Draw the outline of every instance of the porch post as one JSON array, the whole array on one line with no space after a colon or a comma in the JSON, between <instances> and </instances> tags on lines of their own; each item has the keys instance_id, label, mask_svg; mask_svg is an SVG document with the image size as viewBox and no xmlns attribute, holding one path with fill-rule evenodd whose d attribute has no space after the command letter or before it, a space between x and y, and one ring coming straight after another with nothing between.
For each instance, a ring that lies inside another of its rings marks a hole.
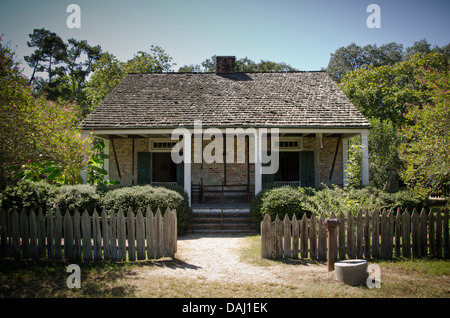
<instances>
[{"instance_id":1,"label":"porch post","mask_svg":"<svg viewBox=\"0 0 450 318\"><path fill-rule=\"evenodd\" d=\"M261 161L262 143L262 139L259 130L255 133L254 157L255 161L255 195L259 193L262 189L262 165Z\"/></svg>"},{"instance_id":2,"label":"porch post","mask_svg":"<svg viewBox=\"0 0 450 318\"><path fill-rule=\"evenodd\" d=\"M364 186L368 186L369 184L369 173L368 152L368 131L364 131L360 133L361 139L362 150L361 157L361 185Z\"/></svg>"},{"instance_id":3,"label":"porch post","mask_svg":"<svg viewBox=\"0 0 450 318\"><path fill-rule=\"evenodd\" d=\"M184 150L183 148L184 154L184 189L188 196L189 207L190 205L191 207L191 170L192 142L191 134L189 133L188 133L183 135L184 141Z\"/></svg>"},{"instance_id":4,"label":"porch post","mask_svg":"<svg viewBox=\"0 0 450 318\"><path fill-rule=\"evenodd\" d=\"M349 157L348 154L349 138L344 138L342 139L343 153L343 185L344 187L348 186L348 176L347 172L348 166L348 161Z\"/></svg>"}]
</instances>

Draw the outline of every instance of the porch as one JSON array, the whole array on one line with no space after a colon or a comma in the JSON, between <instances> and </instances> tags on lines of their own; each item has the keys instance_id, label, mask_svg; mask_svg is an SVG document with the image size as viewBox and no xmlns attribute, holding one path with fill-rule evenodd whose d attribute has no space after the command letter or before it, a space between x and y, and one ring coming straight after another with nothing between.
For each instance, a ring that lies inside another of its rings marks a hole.
<instances>
[{"instance_id":1,"label":"porch","mask_svg":"<svg viewBox=\"0 0 450 318\"><path fill-rule=\"evenodd\" d=\"M186 134L177 141L171 139L172 129L144 130L94 130L92 134L105 141L105 153L109 155L104 164L111 180L117 180L123 185L153 184L154 185L168 184L182 186L188 195L191 206L222 204L233 205L248 204L255 195L265 187L271 184L316 187L322 184L345 186L348 155L348 140L351 136L360 135L363 148L361 167L363 186L369 183L368 164L367 129L320 129L316 130L296 129L279 129L278 150L279 166L275 173L263 173L262 169L267 165L258 160L262 151L270 151L271 142L264 144L261 138L256 138L251 142L247 135L241 148L234 142L230 147L230 140L237 140L238 136L233 139L223 138L223 144L213 144L219 139L203 137L205 130L197 131L184 128ZM183 161L175 164L170 154L177 145L182 147L178 150L183 156ZM213 160L208 160L205 151L214 156ZM221 128L220 132L225 136L226 130ZM196 139L196 134L203 136L201 139Z\"/></svg>"}]
</instances>

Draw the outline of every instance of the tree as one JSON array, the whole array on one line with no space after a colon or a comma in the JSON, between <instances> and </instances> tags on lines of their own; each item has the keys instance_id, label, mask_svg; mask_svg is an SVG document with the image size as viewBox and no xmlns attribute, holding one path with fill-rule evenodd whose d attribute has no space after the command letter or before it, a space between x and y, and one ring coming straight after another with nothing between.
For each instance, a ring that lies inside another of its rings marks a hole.
<instances>
[{"instance_id":1,"label":"tree","mask_svg":"<svg viewBox=\"0 0 450 318\"><path fill-rule=\"evenodd\" d=\"M341 47L336 50L335 53L332 53L326 71L332 79L339 83L344 75L349 72L357 70L370 65L376 67L384 65L388 65L392 66L401 61L403 56L403 45L394 42L392 42L378 47L375 45L369 45L362 47L352 43L346 47Z\"/></svg>"},{"instance_id":2,"label":"tree","mask_svg":"<svg viewBox=\"0 0 450 318\"><path fill-rule=\"evenodd\" d=\"M169 72L170 70L175 64L171 63L172 59L161 47L157 46L151 45L149 52L140 51L130 60L123 66L125 73L158 73Z\"/></svg>"},{"instance_id":3,"label":"tree","mask_svg":"<svg viewBox=\"0 0 450 318\"><path fill-rule=\"evenodd\" d=\"M95 46L91 46L85 40L79 41L72 38L68 40L69 46L68 46L66 63L67 65L67 75L70 80L70 82L72 89L72 96L79 106L81 111L81 117L83 117L90 112L89 104L85 97L84 90L85 85L88 78L93 69L93 64L101 58L101 48L99 45Z\"/></svg>"},{"instance_id":4,"label":"tree","mask_svg":"<svg viewBox=\"0 0 450 318\"><path fill-rule=\"evenodd\" d=\"M434 69L445 71L448 69L447 59L441 54L435 52L427 54L417 54L412 56L406 61L400 62L392 66L385 66L375 67L371 66L366 69L358 69L348 73L343 77L339 87L366 118L370 118L374 117L383 120L390 119L397 128L406 122L404 115L407 111L407 103L421 105L429 102L431 98L431 87L421 81L421 77L430 69Z\"/></svg>"},{"instance_id":5,"label":"tree","mask_svg":"<svg viewBox=\"0 0 450 318\"><path fill-rule=\"evenodd\" d=\"M279 63L275 62L262 60L258 63L255 62L247 57L243 58L237 59L235 63L235 71L238 72L286 72L296 71L298 70L289 65L283 62ZM180 68L178 72L195 72L212 73L216 71L216 55L214 55L210 58L205 60L199 65L192 65L188 66L186 65Z\"/></svg>"},{"instance_id":6,"label":"tree","mask_svg":"<svg viewBox=\"0 0 450 318\"><path fill-rule=\"evenodd\" d=\"M126 74L121 62L112 54L108 52L102 54L99 60L94 63L93 68L93 73L85 89L87 99L90 101L92 109L95 109L123 78Z\"/></svg>"},{"instance_id":7,"label":"tree","mask_svg":"<svg viewBox=\"0 0 450 318\"><path fill-rule=\"evenodd\" d=\"M422 80L425 84L433 87L431 102L421 105L410 105L407 113L405 116L408 122L402 129L402 133L404 140L399 149L400 159L404 160L404 168L401 173L403 180L420 195L426 196L440 188L441 186L450 184L450 77L448 69L446 70L427 69L423 75Z\"/></svg>"},{"instance_id":8,"label":"tree","mask_svg":"<svg viewBox=\"0 0 450 318\"><path fill-rule=\"evenodd\" d=\"M34 29L32 34L29 34L30 39L27 43L28 47L34 47L37 49L30 55L23 58L33 70L29 83L30 85L34 80L36 72L47 72L48 78L48 83L52 83L52 78L63 70L61 67L54 67L65 60L65 55L67 46L57 34L48 30L43 29Z\"/></svg>"},{"instance_id":9,"label":"tree","mask_svg":"<svg viewBox=\"0 0 450 318\"><path fill-rule=\"evenodd\" d=\"M77 105L73 103L55 103L47 100L43 97L33 97L32 88L27 85L27 79L22 75L18 63L13 61L13 53L0 42L0 97L0 114L1 118L0 133L0 185L2 190L6 181L8 166L9 172L26 169L33 164L42 164L51 162L53 167L57 165L68 183L78 182L80 177L79 173L83 166L83 159L89 148L90 138L83 139L77 127L79 122L77 116Z\"/></svg>"}]
</instances>

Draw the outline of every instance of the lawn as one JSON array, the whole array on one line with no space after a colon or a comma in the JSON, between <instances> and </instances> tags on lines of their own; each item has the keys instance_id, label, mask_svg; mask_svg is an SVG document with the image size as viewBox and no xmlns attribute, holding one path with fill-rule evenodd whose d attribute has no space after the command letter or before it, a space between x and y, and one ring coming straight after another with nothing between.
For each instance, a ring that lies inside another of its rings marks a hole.
<instances>
[{"instance_id":1,"label":"lawn","mask_svg":"<svg viewBox=\"0 0 450 318\"><path fill-rule=\"evenodd\" d=\"M69 263L65 261L25 261L17 262L11 259L5 259L0 262L0 297L27 297L56 298L65 297L102 298L106 297L127 298L131 297L170 298L284 298L312 297L317 298L355 297L362 298L450 298L450 260L427 259L411 260L401 259L390 261L368 262L381 266L381 288L369 288L365 286L351 287L335 280L333 272L317 276L308 277L307 271L303 279L283 284L263 283L256 284L248 283L225 283L218 281L159 276L147 277L142 273L168 266L175 266L182 261L169 259L110 263L111 262L80 263L82 288L68 288L66 281L69 275L66 270ZM266 260L260 258L260 236L245 237L239 253L242 261L261 267L269 267L277 266L286 270L296 266L326 268L326 263L301 260Z\"/></svg>"}]
</instances>

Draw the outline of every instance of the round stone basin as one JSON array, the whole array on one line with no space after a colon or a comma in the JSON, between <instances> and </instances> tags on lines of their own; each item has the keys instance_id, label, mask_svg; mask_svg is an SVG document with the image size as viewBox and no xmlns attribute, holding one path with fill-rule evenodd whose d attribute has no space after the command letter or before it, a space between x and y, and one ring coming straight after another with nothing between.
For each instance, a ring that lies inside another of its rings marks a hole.
<instances>
[{"instance_id":1,"label":"round stone basin","mask_svg":"<svg viewBox=\"0 0 450 318\"><path fill-rule=\"evenodd\" d=\"M355 259L351 260L347 260L334 263L335 269L336 278L340 281L351 286L356 286L365 284L367 280L368 275L367 270L367 261L359 259Z\"/></svg>"}]
</instances>

